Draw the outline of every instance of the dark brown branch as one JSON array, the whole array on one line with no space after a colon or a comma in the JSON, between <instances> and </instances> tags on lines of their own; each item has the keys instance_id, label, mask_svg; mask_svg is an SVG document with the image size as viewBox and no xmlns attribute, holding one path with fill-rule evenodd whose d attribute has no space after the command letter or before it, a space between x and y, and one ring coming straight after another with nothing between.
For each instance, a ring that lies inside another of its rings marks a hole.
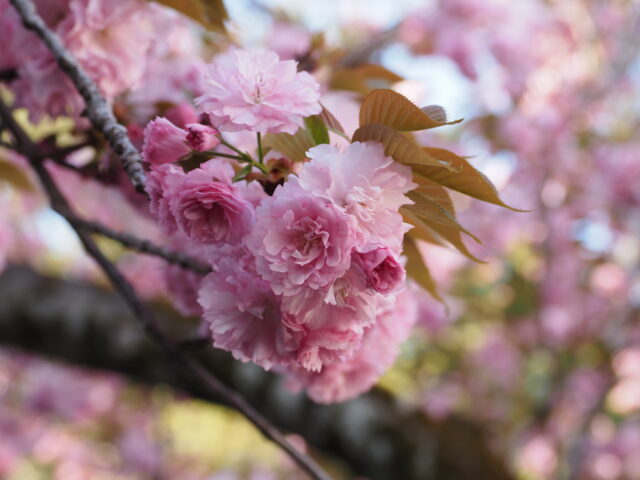
<instances>
[{"instance_id":1,"label":"dark brown branch","mask_svg":"<svg viewBox=\"0 0 640 480\"><path fill-rule=\"evenodd\" d=\"M499 454L491 451L486 433L490 425L477 425L457 416L436 420L423 413L419 406L400 401L379 388L348 402L329 405L314 404L303 394L294 394L284 389L281 376L263 370L253 364L236 361L228 352L212 348L202 348L192 352L215 376L239 392L260 412L281 429L302 435L315 452L350 468L341 478L368 478L372 480L513 480ZM0 345L25 350L45 358L58 360L75 365L112 371L147 385L169 385L195 398L221 403L220 399L211 395L196 382L185 382L175 374L170 358L163 354L137 326L128 307L116 293L85 281L45 276L27 268L9 265L0 276ZM150 305L160 326L175 339L195 338L196 324L180 317L162 304Z\"/></svg>"},{"instance_id":2,"label":"dark brown branch","mask_svg":"<svg viewBox=\"0 0 640 480\"><path fill-rule=\"evenodd\" d=\"M117 121L111 108L104 98L95 84L77 61L66 48L58 36L48 28L30 0L9 0L18 12L25 27L33 31L40 37L50 50L61 69L69 76L86 103L86 113L94 128L103 134L114 151L121 158L123 166L136 190L145 194L145 175L142 166L140 154L131 142L127 134L126 128Z\"/></svg>"},{"instance_id":3,"label":"dark brown branch","mask_svg":"<svg viewBox=\"0 0 640 480\"><path fill-rule=\"evenodd\" d=\"M99 223L86 220L74 216L66 218L71 224L80 229L101 235L116 241L123 245L136 251L160 257L169 262L204 275L212 271L209 266L181 253L156 245L147 240L141 239L127 233L117 232Z\"/></svg>"},{"instance_id":4,"label":"dark brown branch","mask_svg":"<svg viewBox=\"0 0 640 480\"><path fill-rule=\"evenodd\" d=\"M8 128L12 133L21 149L21 153L27 157L40 180L54 210L70 222L86 251L99 265L116 291L120 294L150 338L154 340L171 359L184 370L197 379L211 394L220 398L238 410L260 430L266 438L270 439L286 452L296 463L314 479L323 480L330 480L329 476L309 457L293 447L278 430L240 395L229 388L168 337L159 326L152 311L139 300L132 286L114 265L106 258L88 233L81 228L77 228L73 221L77 216L60 191L43 163L44 157L20 126L16 123L7 107L0 101L0 115Z\"/></svg>"}]
</instances>

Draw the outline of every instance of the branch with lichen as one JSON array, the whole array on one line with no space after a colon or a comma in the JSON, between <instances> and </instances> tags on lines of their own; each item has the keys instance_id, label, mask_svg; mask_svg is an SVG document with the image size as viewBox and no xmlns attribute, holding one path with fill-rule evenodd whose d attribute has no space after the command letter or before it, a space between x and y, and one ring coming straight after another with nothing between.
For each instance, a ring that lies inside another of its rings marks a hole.
<instances>
[{"instance_id":1,"label":"branch with lichen","mask_svg":"<svg viewBox=\"0 0 640 480\"><path fill-rule=\"evenodd\" d=\"M10 0L17 11L25 27L39 36L49 49L58 65L69 77L86 103L86 115L95 129L102 133L115 153L119 156L126 172L137 191L145 194L145 175L142 165L140 154L129 138L125 127L117 121L111 107L102 95L97 86L65 46L57 35L49 29L42 18L37 12L32 2L28 0Z\"/></svg>"},{"instance_id":2,"label":"branch with lichen","mask_svg":"<svg viewBox=\"0 0 640 480\"><path fill-rule=\"evenodd\" d=\"M44 164L46 157L13 118L11 111L0 101L0 116L5 126L12 134L16 143L16 150L27 158L40 181L49 199L52 208L71 224L89 256L95 260L109 280L113 287L123 298L147 334L171 359L173 364L180 367L179 374L187 373L194 378L213 395L220 398L238 410L262 432L264 436L274 442L284 451L312 478L319 480L330 480L329 476L309 457L295 448L278 429L256 410L239 394L228 387L210 372L178 343L174 342L160 327L153 312L140 301L133 287L116 267L102 252L85 228L89 225L83 221L80 225L77 216L57 186Z\"/></svg>"}]
</instances>

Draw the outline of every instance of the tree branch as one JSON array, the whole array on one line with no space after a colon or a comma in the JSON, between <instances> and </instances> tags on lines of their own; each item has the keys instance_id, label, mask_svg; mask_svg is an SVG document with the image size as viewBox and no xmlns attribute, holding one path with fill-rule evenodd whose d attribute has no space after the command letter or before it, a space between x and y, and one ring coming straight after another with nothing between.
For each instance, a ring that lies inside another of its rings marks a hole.
<instances>
[{"instance_id":1,"label":"tree branch","mask_svg":"<svg viewBox=\"0 0 640 480\"><path fill-rule=\"evenodd\" d=\"M59 66L70 78L85 101L87 115L94 128L103 134L114 151L121 159L124 168L135 188L141 193L145 193L145 174L142 166L140 154L131 142L127 134L126 128L117 121L111 108L104 98L95 84L77 61L66 48L58 36L48 28L30 0L10 0L17 11L25 27L33 31L40 37L50 50Z\"/></svg>"},{"instance_id":2,"label":"tree branch","mask_svg":"<svg viewBox=\"0 0 640 480\"><path fill-rule=\"evenodd\" d=\"M68 216L67 219L73 226L83 230L98 234L116 241L125 246L138 252L152 255L160 257L171 263L177 264L182 267L204 275L212 271L211 267L179 252L174 251L154 244L147 240L138 238L130 234L122 232L117 232L97 222L88 221L75 216Z\"/></svg>"},{"instance_id":3,"label":"tree branch","mask_svg":"<svg viewBox=\"0 0 640 480\"><path fill-rule=\"evenodd\" d=\"M313 403L303 394L292 394L283 388L282 378L252 364L235 361L229 353L213 348L200 348L193 354L219 379L242 394L250 403L280 429L301 434L313 449L350 467L344 478L364 477L374 480L512 480L500 458L487 447L488 443L481 429L460 418L430 419L419 408L378 389L342 404L322 405ZM176 375L170 359L161 353L137 325L126 305L114 292L84 281L44 276L24 267L8 266L0 277L0 345L18 348L44 357L87 367L103 369L122 374L135 381L150 385L165 384L200 399L222 403L221 399L212 396L196 382L185 382ZM159 325L175 339L195 338L196 323L186 320L161 304L151 305Z\"/></svg>"},{"instance_id":4,"label":"tree branch","mask_svg":"<svg viewBox=\"0 0 640 480\"><path fill-rule=\"evenodd\" d=\"M77 217L50 175L43 162L45 158L23 130L14 120L8 108L0 101L0 115L15 138L21 149L20 153L27 157L40 180L54 210L69 221L87 252L99 265L116 291L120 294L134 314L136 319L148 334L177 365L197 379L212 395L219 397L239 411L259 429L265 437L271 440L281 448L305 471L313 478L319 480L330 480L330 478L312 459L293 447L278 430L240 395L226 386L183 349L169 338L159 326L152 311L139 300L132 286L113 264L104 255L90 236L82 228L78 228L72 221Z\"/></svg>"}]
</instances>

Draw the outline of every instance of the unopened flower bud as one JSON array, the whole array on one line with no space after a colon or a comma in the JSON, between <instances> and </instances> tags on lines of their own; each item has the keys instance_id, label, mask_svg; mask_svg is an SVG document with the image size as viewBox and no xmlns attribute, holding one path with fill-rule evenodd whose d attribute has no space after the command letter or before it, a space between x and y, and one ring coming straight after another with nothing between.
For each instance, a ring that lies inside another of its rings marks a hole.
<instances>
[{"instance_id":1,"label":"unopened flower bud","mask_svg":"<svg viewBox=\"0 0 640 480\"><path fill-rule=\"evenodd\" d=\"M201 151L201 152L215 148L220 142L219 134L218 130L213 127L197 123L192 123L185 126L188 132L186 138L187 144L194 150Z\"/></svg>"}]
</instances>

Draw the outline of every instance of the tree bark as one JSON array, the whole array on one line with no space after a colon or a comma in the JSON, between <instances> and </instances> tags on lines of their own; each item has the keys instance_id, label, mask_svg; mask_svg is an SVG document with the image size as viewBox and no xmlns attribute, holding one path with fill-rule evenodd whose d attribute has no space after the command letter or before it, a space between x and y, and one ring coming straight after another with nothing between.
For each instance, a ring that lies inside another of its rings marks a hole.
<instances>
[{"instance_id":1,"label":"tree bark","mask_svg":"<svg viewBox=\"0 0 640 480\"><path fill-rule=\"evenodd\" d=\"M283 389L281 379L253 365L237 362L224 352L205 346L198 355L213 373L242 394L257 409L279 427L300 434L316 449L344 461L354 473L374 479L439 480L486 479L497 480L513 478L504 465L488 448L480 429L458 419L435 422L417 409L404 405L385 392L377 390L346 403L324 406L315 404L302 395L294 395ZM115 371L146 384L164 383L184 391L192 396L218 402L196 385L179 383L166 357L146 336L132 317L123 301L114 292L86 283L42 276L25 267L10 266L0 277L0 343L85 366ZM197 323L178 316L165 305L154 305L159 321L178 338L193 338Z\"/></svg>"}]
</instances>

